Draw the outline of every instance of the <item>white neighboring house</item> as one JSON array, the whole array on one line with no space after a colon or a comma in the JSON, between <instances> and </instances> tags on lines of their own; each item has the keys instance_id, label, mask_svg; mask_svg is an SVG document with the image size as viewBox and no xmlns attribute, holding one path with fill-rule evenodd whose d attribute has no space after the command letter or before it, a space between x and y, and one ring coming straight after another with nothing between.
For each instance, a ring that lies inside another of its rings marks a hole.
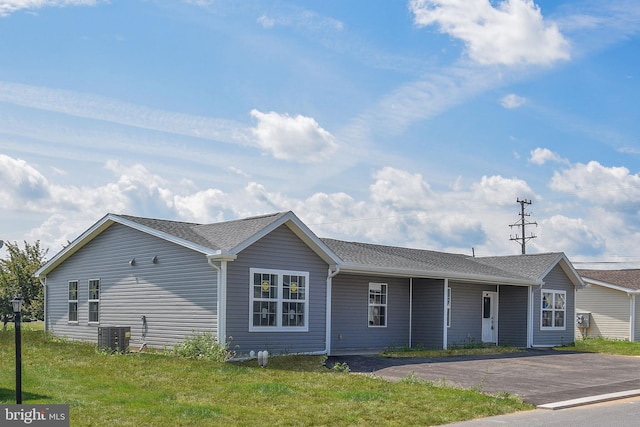
<instances>
[{"instance_id":1,"label":"white neighboring house","mask_svg":"<svg viewBox=\"0 0 640 427\"><path fill-rule=\"evenodd\" d=\"M586 286L576 292L576 315L578 316L582 313L590 313L585 318L588 322L588 327L579 327L576 323L576 338L598 337L634 341L640 341L640 307L638 301L640 301L640 269L610 270L578 270Z\"/></svg>"}]
</instances>

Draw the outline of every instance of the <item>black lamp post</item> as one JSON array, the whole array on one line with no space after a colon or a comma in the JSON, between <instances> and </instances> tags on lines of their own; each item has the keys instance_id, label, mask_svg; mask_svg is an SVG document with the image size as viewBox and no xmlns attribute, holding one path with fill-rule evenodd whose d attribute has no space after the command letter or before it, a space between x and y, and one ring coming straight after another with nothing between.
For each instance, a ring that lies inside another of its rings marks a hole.
<instances>
[{"instance_id":1,"label":"black lamp post","mask_svg":"<svg viewBox=\"0 0 640 427\"><path fill-rule=\"evenodd\" d=\"M13 307L15 327L15 337L16 359L16 404L22 404L21 369L21 321L21 311L23 299L17 295L12 301Z\"/></svg>"}]
</instances>

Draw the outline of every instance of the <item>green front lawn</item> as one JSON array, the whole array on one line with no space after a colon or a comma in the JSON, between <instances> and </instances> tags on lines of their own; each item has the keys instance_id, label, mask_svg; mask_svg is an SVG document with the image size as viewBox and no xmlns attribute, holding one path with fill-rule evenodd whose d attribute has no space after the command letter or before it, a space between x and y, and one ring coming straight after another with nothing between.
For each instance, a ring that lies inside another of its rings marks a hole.
<instances>
[{"instance_id":1,"label":"green front lawn","mask_svg":"<svg viewBox=\"0 0 640 427\"><path fill-rule=\"evenodd\" d=\"M60 403L71 404L71 426L90 426L113 425L121 426L308 425L434 425L530 409L528 405L513 397L484 395L473 391L443 387L423 381L404 381L394 383L370 376L347 374L329 370L323 366L324 357L291 356L271 358L267 369L259 368L256 361L237 363L222 363L173 357L161 354L140 354L110 355L98 352L95 346L48 339L45 334L25 324L23 328L23 403ZM14 403L15 365L14 330L0 331L0 403Z\"/></svg>"},{"instance_id":2,"label":"green front lawn","mask_svg":"<svg viewBox=\"0 0 640 427\"><path fill-rule=\"evenodd\" d=\"M557 347L556 350L565 351L576 351L600 353L617 355L640 356L640 343L620 340L614 340L602 338L589 338L577 340L571 345L567 346Z\"/></svg>"}]
</instances>

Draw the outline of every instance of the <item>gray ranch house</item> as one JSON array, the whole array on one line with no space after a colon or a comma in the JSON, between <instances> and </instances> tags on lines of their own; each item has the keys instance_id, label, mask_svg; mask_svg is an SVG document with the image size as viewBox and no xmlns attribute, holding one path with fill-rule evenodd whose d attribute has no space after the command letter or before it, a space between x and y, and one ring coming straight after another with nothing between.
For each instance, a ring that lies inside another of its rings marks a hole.
<instances>
[{"instance_id":1,"label":"gray ranch house","mask_svg":"<svg viewBox=\"0 0 640 427\"><path fill-rule=\"evenodd\" d=\"M318 238L292 211L206 225L123 215L107 214L35 272L45 286L45 329L73 340L97 341L99 327L124 326L131 327L131 347L171 348L193 332L209 332L234 349L239 356L263 349L275 353L338 354L376 352L393 345L445 349L456 344L481 343L531 347L546 347L574 341L575 294L584 284L564 253L489 257L481 257Z\"/></svg>"}]
</instances>

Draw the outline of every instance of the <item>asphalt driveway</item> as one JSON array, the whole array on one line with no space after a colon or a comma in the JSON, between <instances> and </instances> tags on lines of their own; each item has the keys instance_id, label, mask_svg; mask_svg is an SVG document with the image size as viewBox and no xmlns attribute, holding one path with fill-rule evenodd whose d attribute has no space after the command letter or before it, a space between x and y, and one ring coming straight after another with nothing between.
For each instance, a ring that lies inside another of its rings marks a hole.
<instances>
[{"instance_id":1,"label":"asphalt driveway","mask_svg":"<svg viewBox=\"0 0 640 427\"><path fill-rule=\"evenodd\" d=\"M524 401L538 406L548 404L621 392L636 391L640 394L640 357L616 356L588 353L565 352L550 350L528 350L521 353L485 356L457 356L442 358L385 358L377 356L331 356L326 363L330 367L337 362L346 362L352 372L371 373L392 381L398 381L411 375L428 380L468 388L477 388L483 392L492 393L506 392L520 396Z\"/></svg>"}]
</instances>

